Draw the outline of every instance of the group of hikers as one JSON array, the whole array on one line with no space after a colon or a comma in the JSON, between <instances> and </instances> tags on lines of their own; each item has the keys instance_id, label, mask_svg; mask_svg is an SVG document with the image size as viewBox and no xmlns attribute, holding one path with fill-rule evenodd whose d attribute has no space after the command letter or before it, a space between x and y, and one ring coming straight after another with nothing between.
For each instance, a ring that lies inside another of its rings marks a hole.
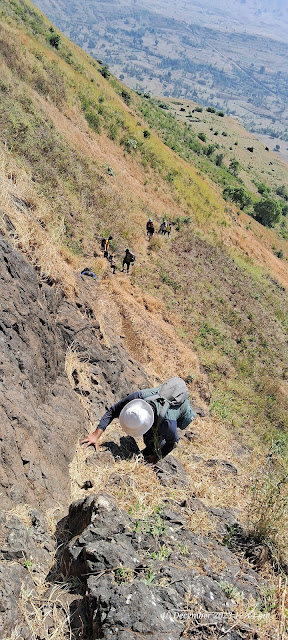
<instances>
[{"instance_id":1,"label":"group of hikers","mask_svg":"<svg viewBox=\"0 0 288 640\"><path fill-rule=\"evenodd\" d=\"M166 235L167 233L168 237L170 237L171 231L171 223L166 221L167 220L163 220L159 227L158 234ZM155 230L154 224L151 218L149 218L146 225L146 231L148 238L149 242L153 237L155 232Z\"/></svg>"},{"instance_id":2,"label":"group of hikers","mask_svg":"<svg viewBox=\"0 0 288 640\"><path fill-rule=\"evenodd\" d=\"M107 238L102 238L101 243L101 247L103 251L104 258L105 258L109 261L111 269L114 275L117 267L115 260L115 255L109 253L110 245L110 241L114 239L111 235ZM129 271L131 263L135 262L136 256L131 252L129 248L127 248L122 262L122 268L121 272L124 272L126 266L127 274Z\"/></svg>"},{"instance_id":3,"label":"group of hikers","mask_svg":"<svg viewBox=\"0 0 288 640\"><path fill-rule=\"evenodd\" d=\"M102 417L93 433L88 434L81 442L86 447L93 446L99 452L99 440L107 427L115 418L119 418L120 425L126 435L131 436L136 439L143 437L145 447L141 453L147 463L154 464L171 452L180 440L177 429L184 430L196 416L188 400L188 389L183 379L175 377L156 387L134 391L110 407ZM107 238L102 238L101 245L105 258L109 261L114 274L117 267L114 254L109 252L112 235ZM127 247L122 264L122 273L126 269L128 274L131 265L135 260L135 256ZM171 224L164 219L160 226L158 233L169 237L171 233ZM146 230L149 242L154 235L155 228L152 220L150 217L146 225Z\"/></svg>"},{"instance_id":4,"label":"group of hikers","mask_svg":"<svg viewBox=\"0 0 288 640\"><path fill-rule=\"evenodd\" d=\"M115 274L117 267L114 254L110 252L111 241L113 240L113 236L109 234L109 237L103 237L101 241L101 248L103 252L103 255L108 261L113 274ZM128 274L130 270L130 265L134 263L136 259L135 254L128 248L126 248L124 257L122 263L122 267L121 272L125 272L125 269ZM158 234L166 235L170 238L171 230L171 223L164 219L161 223L158 232ZM149 241L153 238L155 231L155 227L153 222L151 218L149 218L146 224L146 231ZM87 267L81 271L81 275L93 277L97 279L96 275L91 269Z\"/></svg>"},{"instance_id":5,"label":"group of hikers","mask_svg":"<svg viewBox=\"0 0 288 640\"><path fill-rule=\"evenodd\" d=\"M111 270L114 275L117 268L117 267L114 254L110 253L109 254L110 244L111 240L113 240L113 237L111 235L107 238L102 238L101 243L101 247L103 251L104 258L106 258L110 264Z\"/></svg>"},{"instance_id":6,"label":"group of hikers","mask_svg":"<svg viewBox=\"0 0 288 640\"><path fill-rule=\"evenodd\" d=\"M104 258L108 260L113 273L114 275L117 268L115 260L115 254L109 253L110 247L110 243L113 238L110 234L110 236L106 238L102 238L101 243L101 247L103 251ZM130 265L134 263L136 259L136 257L129 248L127 248L122 262L122 267L121 272L125 272L125 269L128 274L130 270ZM165 220L163 220L160 225L158 233L170 237L171 231L171 223ZM146 231L149 241L153 238L155 231L155 227L153 222L151 218L149 218L146 225Z\"/></svg>"}]
</instances>

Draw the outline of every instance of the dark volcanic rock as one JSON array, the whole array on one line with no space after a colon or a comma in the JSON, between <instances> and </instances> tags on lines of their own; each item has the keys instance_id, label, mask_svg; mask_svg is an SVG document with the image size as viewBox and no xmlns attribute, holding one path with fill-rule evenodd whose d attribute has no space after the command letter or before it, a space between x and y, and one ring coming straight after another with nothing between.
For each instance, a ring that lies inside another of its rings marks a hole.
<instances>
[{"instance_id":1,"label":"dark volcanic rock","mask_svg":"<svg viewBox=\"0 0 288 640\"><path fill-rule=\"evenodd\" d=\"M1 290L0 313L0 456L2 469L0 482L2 508L10 507L12 503L25 503L44 509L54 506L55 502L65 505L68 497L67 471L69 463L73 457L76 441L82 436L85 417L79 397L71 388L64 370L67 346L73 342L80 353L84 353L89 362L96 363L100 375L93 410L95 417L99 417L106 405L131 391L132 380L133 388L147 385L147 379L138 365L131 362L122 344L111 330L111 349L102 344L99 324L88 301L91 296L91 284L79 277L79 293L75 303L66 300L60 290L44 285L39 285L36 272L25 260L4 238L0 235L0 286Z\"/></svg>"},{"instance_id":2,"label":"dark volcanic rock","mask_svg":"<svg viewBox=\"0 0 288 640\"><path fill-rule=\"evenodd\" d=\"M48 572L51 564L51 552L54 548L53 542L45 530L44 525L39 526L39 516L35 524L35 513L31 512L31 524L27 528L20 519L14 515L7 517L2 513L1 518L0 559L13 562L28 562L34 572L41 571L46 568Z\"/></svg>"},{"instance_id":3,"label":"dark volcanic rock","mask_svg":"<svg viewBox=\"0 0 288 640\"><path fill-rule=\"evenodd\" d=\"M125 512L118 509L115 500L107 494L100 494L96 497L91 495L84 500L77 501L70 506L68 522L69 530L75 537L69 542L63 554L62 569L63 573L80 577L84 574L101 571L121 565L127 566L131 564L129 557L135 558L135 552L131 544L131 535L123 535L133 522ZM106 539L111 543L111 548L103 548ZM136 560L131 562L134 569Z\"/></svg>"},{"instance_id":4,"label":"dark volcanic rock","mask_svg":"<svg viewBox=\"0 0 288 640\"><path fill-rule=\"evenodd\" d=\"M12 564L12 565L0 563L0 638L9 638L12 631L18 622L18 601L22 587L33 591L34 585L29 576L28 571L16 564Z\"/></svg>"},{"instance_id":5,"label":"dark volcanic rock","mask_svg":"<svg viewBox=\"0 0 288 640\"><path fill-rule=\"evenodd\" d=\"M190 617L191 621L189 632L192 637L202 629L204 639L204 629L224 633L229 640L252 637L249 625L238 632L233 627L233 613L236 607L235 594L239 594L245 603L252 597L260 601L264 581L245 562L241 563L231 550L215 541L185 529L185 517L166 506L160 513L136 524L125 512L118 509L115 500L106 494L99 494L71 505L69 517L71 530L82 532L74 537L65 549L62 569L64 574L78 576L84 582L86 593L76 618L78 638L81 628L81 621L85 620L85 636L95 640L99 638L125 640L141 636L142 640L153 638L178 640L183 636L185 623ZM81 525L81 512L83 524L89 522L84 530ZM202 612L202 618L197 620L197 612ZM203 622L204 613L209 622ZM187 609L187 593L190 604Z\"/></svg>"},{"instance_id":6,"label":"dark volcanic rock","mask_svg":"<svg viewBox=\"0 0 288 640\"><path fill-rule=\"evenodd\" d=\"M183 466L179 460L172 455L170 455L158 462L155 468L156 473L162 485L169 487L176 486L187 486L188 482L188 476Z\"/></svg>"},{"instance_id":7,"label":"dark volcanic rock","mask_svg":"<svg viewBox=\"0 0 288 640\"><path fill-rule=\"evenodd\" d=\"M210 459L204 464L208 467L214 467L220 470L224 473L228 474L237 475L238 472L236 467L229 462L224 460L212 459Z\"/></svg>"},{"instance_id":8,"label":"dark volcanic rock","mask_svg":"<svg viewBox=\"0 0 288 640\"><path fill-rule=\"evenodd\" d=\"M87 602L91 616L93 638L99 638L123 640L132 640L156 638L160 640L179 640L183 628L176 618L169 614L167 608L163 606L162 595L148 585L142 582L130 584L117 585L111 576L104 576L99 580L92 575L87 582Z\"/></svg>"},{"instance_id":9,"label":"dark volcanic rock","mask_svg":"<svg viewBox=\"0 0 288 640\"><path fill-rule=\"evenodd\" d=\"M0 276L1 298L0 321L0 452L2 467L1 481L2 489L2 507L7 506L14 502L27 502L32 505L51 506L57 499L61 504L67 497L67 465L73 454L74 444L83 422L83 413L64 373L64 346L51 315L48 302L45 297L45 287L39 288L35 270L0 236Z\"/></svg>"}]
</instances>

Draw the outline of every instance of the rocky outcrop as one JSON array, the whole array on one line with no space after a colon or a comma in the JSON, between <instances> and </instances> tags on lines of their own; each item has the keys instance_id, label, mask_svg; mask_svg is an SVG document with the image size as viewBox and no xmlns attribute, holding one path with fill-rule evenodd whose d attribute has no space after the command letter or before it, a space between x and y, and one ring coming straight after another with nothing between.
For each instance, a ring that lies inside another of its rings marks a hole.
<instances>
[{"instance_id":1,"label":"rocky outcrop","mask_svg":"<svg viewBox=\"0 0 288 640\"><path fill-rule=\"evenodd\" d=\"M97 316L97 295L101 301L101 284L76 275L78 291L74 301L66 299L61 291L38 280L37 271L0 235L0 276L1 296L0 319L0 454L1 458L0 567L0 636L9 639L17 627L18 637L29 640L34 636L22 620L20 603L23 593L34 594L40 572L53 580L58 570L50 567L55 543L47 530L43 513L56 504L63 516L69 495L68 468L87 416L80 400L83 395L90 414L99 419L105 407L134 388L148 386L149 381L140 366L132 360L107 319L108 341L104 339L100 320ZM262 580L244 559L240 560L232 550L212 539L189 530L189 514L198 511L209 514L217 520L218 535L223 536L239 525L232 510L209 507L190 494L181 504L168 500L157 513L137 522L117 505L109 495L101 492L71 505L66 530L71 538L64 548L60 573L79 586L77 595L73 589L61 594L62 603L51 586L43 596L39 638L50 637L59 627L48 610L58 606L65 626L69 608L75 640L94 639L141 640L178 640L183 637L209 637L220 630L228 640L251 638L251 628L239 622L235 614L238 596L245 604L251 597L261 602ZM118 442L106 443L106 452L91 455L87 463L87 473L102 464L111 467L110 482L121 484L121 477L113 472L114 456L127 459L140 452L132 438L120 438ZM155 465L155 472L162 486L189 491L188 475L180 462L173 454ZM77 371L72 371L73 390L65 373L66 350L71 345L89 366L91 384L84 389ZM225 460L207 460L207 464L235 477L238 470ZM62 551L63 518L57 527L58 543ZM26 521L17 514L17 504L26 504ZM87 476L87 489L93 486Z\"/></svg>"},{"instance_id":2,"label":"rocky outcrop","mask_svg":"<svg viewBox=\"0 0 288 640\"><path fill-rule=\"evenodd\" d=\"M16 625L21 637L30 638L28 631L21 627L18 602L23 589L33 591L34 583L29 574L49 571L55 543L46 530L43 515L49 508L66 511L69 498L69 464L75 452L75 444L85 433L84 426L87 417L80 401L81 395L87 395L87 401L95 418L99 418L105 407L131 390L131 385L147 386L147 378L137 363L133 362L112 327L109 337L110 347L105 346L99 322L90 303L97 286L101 297L100 284L78 276L78 293L73 301L66 300L61 290L38 281L37 272L5 238L0 236L0 455L1 464L0 487L1 496L0 575L0 636L7 639ZM72 389L65 373L65 360L67 349L73 342L73 347L90 365L91 383L89 391L82 389L75 371L75 390ZM27 504L27 524L16 515L4 515L19 505Z\"/></svg>"},{"instance_id":3,"label":"rocky outcrop","mask_svg":"<svg viewBox=\"0 0 288 640\"><path fill-rule=\"evenodd\" d=\"M103 492L72 504L69 512L68 527L73 537L65 549L62 564L62 572L67 576L78 577L84 584L86 594L74 614L74 630L77 637L81 637L127 640L158 638L177 640L184 636L184 626L190 623L189 637L206 637L206 632L221 631L230 640L238 640L251 637L251 629L237 621L236 611L238 598L247 603L251 597L260 601L264 582L246 561L242 561L228 548L209 538L189 530L185 516L178 504L178 512L170 505L143 521L135 521L126 513L118 509L115 500ZM87 627L83 632L83 619ZM77 627L80 619L82 628Z\"/></svg>"},{"instance_id":4,"label":"rocky outcrop","mask_svg":"<svg viewBox=\"0 0 288 640\"><path fill-rule=\"evenodd\" d=\"M111 331L111 349L105 346L98 321L89 302L92 286L99 287L97 282L90 283L79 275L78 295L74 302L68 301L60 290L38 282L37 273L9 243L4 237L0 236L0 284L1 290L0 313L0 414L1 508L9 508L15 503L26 503L43 509L67 504L69 492L67 477L69 463L73 456L77 439L83 435L85 415L78 396L72 389L65 373L65 358L68 345L72 343L91 365L91 374L94 391L89 394L95 417L99 416L105 406L130 390L132 381L137 389L137 384L146 386L147 380L139 366L131 361L120 339Z\"/></svg>"},{"instance_id":5,"label":"rocky outcrop","mask_svg":"<svg viewBox=\"0 0 288 640\"><path fill-rule=\"evenodd\" d=\"M23 588L29 589L33 592L34 584L25 568L15 564L10 566L0 562L0 637L4 639L6 638L10 638L13 630L20 621L18 614L18 600ZM20 634L22 629L18 627Z\"/></svg>"}]
</instances>

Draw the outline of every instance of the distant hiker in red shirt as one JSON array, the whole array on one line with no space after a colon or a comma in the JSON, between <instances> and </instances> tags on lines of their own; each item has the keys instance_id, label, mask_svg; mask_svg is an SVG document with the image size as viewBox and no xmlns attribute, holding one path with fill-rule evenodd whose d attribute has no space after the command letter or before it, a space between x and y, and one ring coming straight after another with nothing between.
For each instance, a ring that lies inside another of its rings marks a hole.
<instances>
[{"instance_id":1,"label":"distant hiker in red shirt","mask_svg":"<svg viewBox=\"0 0 288 640\"><path fill-rule=\"evenodd\" d=\"M153 222L151 218L148 219L146 226L146 230L148 238L148 240L151 240L152 236L153 237L155 230Z\"/></svg>"}]
</instances>

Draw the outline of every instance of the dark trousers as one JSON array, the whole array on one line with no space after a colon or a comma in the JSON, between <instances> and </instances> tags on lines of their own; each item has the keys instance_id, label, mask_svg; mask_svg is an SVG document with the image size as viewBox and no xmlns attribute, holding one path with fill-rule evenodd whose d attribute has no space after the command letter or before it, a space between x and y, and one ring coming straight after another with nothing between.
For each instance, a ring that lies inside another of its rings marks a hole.
<instances>
[{"instance_id":1,"label":"dark trousers","mask_svg":"<svg viewBox=\"0 0 288 640\"><path fill-rule=\"evenodd\" d=\"M145 447L144 451L142 452L145 456L154 455L158 455L161 450L161 446L166 442L160 438L158 433L155 433L155 431L152 426L143 436L143 439L146 446Z\"/></svg>"},{"instance_id":2,"label":"dark trousers","mask_svg":"<svg viewBox=\"0 0 288 640\"><path fill-rule=\"evenodd\" d=\"M122 265L122 271L124 271L124 266L126 263L127 267L127 272L129 272L130 266L130 261L128 261L124 258Z\"/></svg>"}]
</instances>

